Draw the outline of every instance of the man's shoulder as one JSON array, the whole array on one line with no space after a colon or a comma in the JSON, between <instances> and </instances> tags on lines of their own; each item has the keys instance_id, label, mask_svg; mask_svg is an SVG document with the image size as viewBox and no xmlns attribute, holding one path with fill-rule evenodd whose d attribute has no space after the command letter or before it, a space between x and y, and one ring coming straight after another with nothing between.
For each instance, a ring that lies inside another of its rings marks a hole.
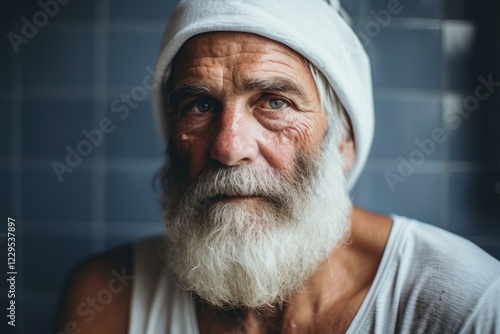
<instances>
[{"instance_id":1,"label":"man's shoulder","mask_svg":"<svg viewBox=\"0 0 500 334\"><path fill-rule=\"evenodd\" d=\"M438 227L415 220L398 216L393 216L394 224L398 226L401 239L400 250L402 251L401 256L403 260L407 258L416 264L418 263L426 268L443 272L452 271L469 272L473 274L479 275L477 269L484 268L481 272L482 276L491 274L500 274L500 262L469 240ZM495 279L500 276L494 275Z\"/></svg>"},{"instance_id":2,"label":"man's shoulder","mask_svg":"<svg viewBox=\"0 0 500 334\"><path fill-rule=\"evenodd\" d=\"M81 330L83 332L127 333L128 327L129 310L133 278L133 244L129 244L93 256L83 261L75 267L69 276L62 293L59 313L55 325L58 331L69 332Z\"/></svg>"},{"instance_id":3,"label":"man's shoulder","mask_svg":"<svg viewBox=\"0 0 500 334\"><path fill-rule=\"evenodd\" d=\"M436 333L478 333L487 332L497 324L500 311L500 262L492 257L468 240L434 226L403 217L393 216L393 226L376 279L372 288L373 295L368 298L364 315L356 328L360 333L377 329L377 332L398 332L411 333L415 332Z\"/></svg>"},{"instance_id":4,"label":"man's shoulder","mask_svg":"<svg viewBox=\"0 0 500 334\"><path fill-rule=\"evenodd\" d=\"M473 310L481 306L486 295L496 294L497 302L500 302L500 262L468 240L437 227L403 217L394 217L394 222L398 225L400 238L397 251L394 260L397 271L395 282L401 289L401 299L409 307L414 307L416 312L419 308L426 307L425 313L432 314L436 316L463 319ZM419 314L424 312L420 309Z\"/></svg>"}]
</instances>

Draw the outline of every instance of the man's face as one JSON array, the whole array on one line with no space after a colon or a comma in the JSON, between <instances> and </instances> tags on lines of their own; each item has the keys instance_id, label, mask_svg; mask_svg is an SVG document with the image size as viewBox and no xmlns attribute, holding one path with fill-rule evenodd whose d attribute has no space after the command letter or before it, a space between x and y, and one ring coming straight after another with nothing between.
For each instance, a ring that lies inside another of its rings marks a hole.
<instances>
[{"instance_id":1,"label":"man's face","mask_svg":"<svg viewBox=\"0 0 500 334\"><path fill-rule=\"evenodd\" d=\"M171 107L174 114L173 139L177 150L185 157L188 177L192 179L200 174L211 160L227 166L250 164L272 167L288 175L292 174L297 151L318 154L327 126L327 116L322 110L315 83L304 59L294 51L281 44L259 36L250 34L221 32L201 35L193 38L187 42L177 56L173 69L173 93L171 97Z\"/></svg>"},{"instance_id":2,"label":"man's face","mask_svg":"<svg viewBox=\"0 0 500 334\"><path fill-rule=\"evenodd\" d=\"M314 80L303 58L281 44L253 35L237 33L212 33L193 38L182 48L173 64L172 78L169 84L171 125L171 162L164 176L164 216L168 232L167 254L170 268L178 277L181 284L216 306L242 306L257 307L282 301L308 278L344 236L348 220L350 204L346 189L340 153L330 135L326 135L327 115L323 112Z\"/></svg>"}]
</instances>

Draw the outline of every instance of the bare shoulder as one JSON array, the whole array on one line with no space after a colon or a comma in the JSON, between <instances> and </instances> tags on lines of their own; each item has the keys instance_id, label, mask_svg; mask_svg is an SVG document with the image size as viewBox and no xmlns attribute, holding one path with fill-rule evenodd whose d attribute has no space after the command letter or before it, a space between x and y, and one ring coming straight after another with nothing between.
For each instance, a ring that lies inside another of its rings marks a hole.
<instances>
[{"instance_id":1,"label":"bare shoulder","mask_svg":"<svg viewBox=\"0 0 500 334\"><path fill-rule=\"evenodd\" d=\"M124 334L128 332L130 301L132 288L133 270L132 251L134 246L131 244L91 257L80 264L73 270L62 292L60 306L56 321L56 333L95 333Z\"/></svg>"},{"instance_id":2,"label":"bare shoulder","mask_svg":"<svg viewBox=\"0 0 500 334\"><path fill-rule=\"evenodd\" d=\"M371 252L375 251L375 253L382 253L386 244L392 228L392 219L388 216L383 215L356 207L353 207L352 216L351 222L352 222L351 230L352 236L356 244Z\"/></svg>"}]
</instances>

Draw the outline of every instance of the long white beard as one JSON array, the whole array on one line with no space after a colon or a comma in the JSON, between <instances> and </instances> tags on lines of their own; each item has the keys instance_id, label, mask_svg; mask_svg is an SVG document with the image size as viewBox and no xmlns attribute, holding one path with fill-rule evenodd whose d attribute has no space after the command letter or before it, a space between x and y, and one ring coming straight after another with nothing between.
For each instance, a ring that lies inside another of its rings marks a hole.
<instances>
[{"instance_id":1,"label":"long white beard","mask_svg":"<svg viewBox=\"0 0 500 334\"><path fill-rule=\"evenodd\" d=\"M346 188L340 152L332 145L326 145L321 160L304 157L297 159L295 178L285 177L273 169L265 170L249 165L219 168L207 173L193 181L167 187L164 202L164 216L167 227L167 256L169 267L178 278L181 287L193 291L208 302L219 307L263 307L281 303L303 284L318 268L345 236L347 232L351 205ZM262 195L264 198L241 201L220 202L218 194L235 195Z\"/></svg>"}]
</instances>

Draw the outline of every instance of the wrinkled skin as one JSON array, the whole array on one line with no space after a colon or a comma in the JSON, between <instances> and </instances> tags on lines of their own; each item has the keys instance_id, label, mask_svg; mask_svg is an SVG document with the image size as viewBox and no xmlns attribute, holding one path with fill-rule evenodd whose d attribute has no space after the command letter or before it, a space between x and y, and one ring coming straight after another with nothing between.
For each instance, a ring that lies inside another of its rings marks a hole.
<instances>
[{"instance_id":1,"label":"wrinkled skin","mask_svg":"<svg viewBox=\"0 0 500 334\"><path fill-rule=\"evenodd\" d=\"M285 174L290 174L294 167L293 160L296 153L300 151L318 153L327 127L327 116L321 109L321 103L311 74L305 62L301 56L281 44L251 34L211 33L192 38L182 49L176 58L173 75L174 93L171 99L173 103L171 112L176 120L173 130L173 143L188 162L188 177L193 178L199 175L211 159L227 166L235 166L241 164L267 164ZM193 84L203 87L203 95L187 96L185 90Z\"/></svg>"}]
</instances>

